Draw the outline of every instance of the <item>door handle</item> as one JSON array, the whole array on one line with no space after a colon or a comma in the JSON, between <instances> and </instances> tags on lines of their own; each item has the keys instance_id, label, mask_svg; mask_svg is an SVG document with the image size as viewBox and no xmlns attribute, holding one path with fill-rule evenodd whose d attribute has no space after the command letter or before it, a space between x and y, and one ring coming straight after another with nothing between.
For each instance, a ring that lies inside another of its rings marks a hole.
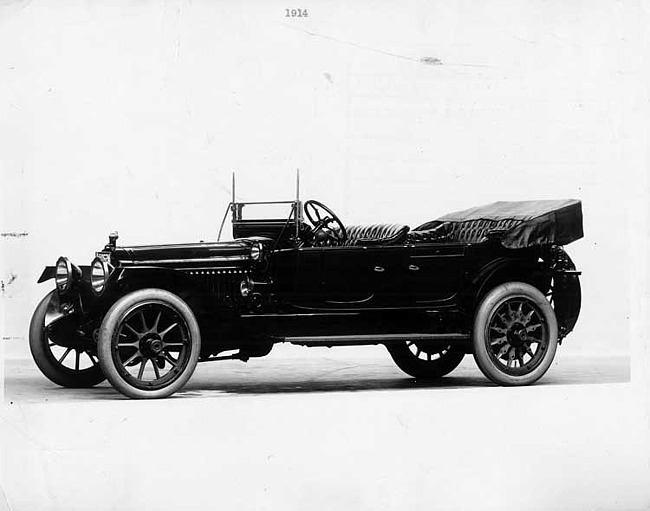
<instances>
[{"instance_id":1,"label":"door handle","mask_svg":"<svg viewBox=\"0 0 650 511\"><path fill-rule=\"evenodd\" d=\"M375 266L374 269L375 272L384 272L385 270L385 268L381 266Z\"/></svg>"},{"instance_id":2,"label":"door handle","mask_svg":"<svg viewBox=\"0 0 650 511\"><path fill-rule=\"evenodd\" d=\"M419 266L411 264L408 268L411 271L418 271L420 269Z\"/></svg>"}]
</instances>

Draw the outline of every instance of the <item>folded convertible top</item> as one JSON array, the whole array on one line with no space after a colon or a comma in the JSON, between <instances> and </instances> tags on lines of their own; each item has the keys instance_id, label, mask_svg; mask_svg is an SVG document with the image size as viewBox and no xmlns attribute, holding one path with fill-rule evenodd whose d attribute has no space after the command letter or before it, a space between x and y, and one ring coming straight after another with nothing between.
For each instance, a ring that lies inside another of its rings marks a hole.
<instances>
[{"instance_id":1,"label":"folded convertible top","mask_svg":"<svg viewBox=\"0 0 650 511\"><path fill-rule=\"evenodd\" d=\"M499 240L504 247L513 249L545 244L565 245L583 237L582 212L581 201L572 199L562 200L513 201L501 201L448 214L418 227L413 231L420 232L437 232L439 241L477 243L493 237Z\"/></svg>"}]
</instances>

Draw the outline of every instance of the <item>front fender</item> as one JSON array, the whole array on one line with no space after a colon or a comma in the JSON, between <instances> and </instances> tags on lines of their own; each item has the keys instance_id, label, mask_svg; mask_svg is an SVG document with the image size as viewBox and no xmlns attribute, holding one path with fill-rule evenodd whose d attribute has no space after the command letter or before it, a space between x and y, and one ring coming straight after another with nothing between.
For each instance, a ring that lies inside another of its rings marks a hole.
<instances>
[{"instance_id":1,"label":"front fender","mask_svg":"<svg viewBox=\"0 0 650 511\"><path fill-rule=\"evenodd\" d=\"M190 275L187 271L183 271L170 268L152 267L128 267L117 269L121 272L115 281L122 294L146 287L162 288L176 294L188 303L195 312L205 312L212 311L219 307L236 305L241 299L239 295L239 280L233 278L240 273L229 276L224 275L220 279L216 274L218 270L195 270Z\"/></svg>"},{"instance_id":2,"label":"front fender","mask_svg":"<svg viewBox=\"0 0 650 511\"><path fill-rule=\"evenodd\" d=\"M37 282L37 283L41 283L46 281L55 277L55 267L53 266L46 266L43 271Z\"/></svg>"},{"instance_id":3,"label":"front fender","mask_svg":"<svg viewBox=\"0 0 650 511\"><path fill-rule=\"evenodd\" d=\"M50 326L65 316L64 312L61 309L61 302L58 294L56 290L52 290L49 294L49 300L46 311L45 315L44 324L45 329Z\"/></svg>"},{"instance_id":4,"label":"front fender","mask_svg":"<svg viewBox=\"0 0 650 511\"><path fill-rule=\"evenodd\" d=\"M48 300L44 318L44 328L48 328L56 323L64 317L81 317L77 314L81 311L80 303L77 297L70 299L61 299L61 298L56 290L52 290L49 294L44 297Z\"/></svg>"}]
</instances>

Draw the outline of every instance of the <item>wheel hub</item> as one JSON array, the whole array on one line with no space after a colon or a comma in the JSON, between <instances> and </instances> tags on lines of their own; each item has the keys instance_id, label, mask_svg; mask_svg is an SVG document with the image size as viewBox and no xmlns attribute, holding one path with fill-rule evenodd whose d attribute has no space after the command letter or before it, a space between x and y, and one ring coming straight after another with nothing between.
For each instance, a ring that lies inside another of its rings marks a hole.
<instances>
[{"instance_id":1,"label":"wheel hub","mask_svg":"<svg viewBox=\"0 0 650 511\"><path fill-rule=\"evenodd\" d=\"M510 345L515 348L519 348L523 346L526 338L526 333L525 326L520 323L515 323L510 327L508 328L507 335L507 339Z\"/></svg>"},{"instance_id":2,"label":"wheel hub","mask_svg":"<svg viewBox=\"0 0 650 511\"><path fill-rule=\"evenodd\" d=\"M153 333L144 336L140 342L140 350L143 355L148 358L154 358L158 356L162 352L163 348L163 344L162 340L158 334Z\"/></svg>"}]
</instances>

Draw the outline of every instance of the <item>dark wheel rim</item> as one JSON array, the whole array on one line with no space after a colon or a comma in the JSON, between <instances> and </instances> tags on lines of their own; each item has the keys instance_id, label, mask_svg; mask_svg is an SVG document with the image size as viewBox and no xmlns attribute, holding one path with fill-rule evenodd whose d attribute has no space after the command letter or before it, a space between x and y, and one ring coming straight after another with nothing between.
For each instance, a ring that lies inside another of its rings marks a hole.
<instances>
[{"instance_id":1,"label":"dark wheel rim","mask_svg":"<svg viewBox=\"0 0 650 511\"><path fill-rule=\"evenodd\" d=\"M515 297L502 302L494 311L486 328L485 342L490 358L502 372L515 376L522 376L528 374L541 364L549 345L547 325L542 312L536 304L527 298Z\"/></svg>"},{"instance_id":2,"label":"dark wheel rim","mask_svg":"<svg viewBox=\"0 0 650 511\"><path fill-rule=\"evenodd\" d=\"M99 368L98 360L95 348L89 347L90 341L86 342L81 338L67 339L57 342L55 338L47 327L44 331L48 354L50 360L60 367L67 371L76 373L81 375L89 373Z\"/></svg>"},{"instance_id":3,"label":"dark wheel rim","mask_svg":"<svg viewBox=\"0 0 650 511\"><path fill-rule=\"evenodd\" d=\"M441 359L450 352L451 346L449 345L442 349L438 347L435 348L426 346L420 346L414 341L407 341L406 344L410 353L418 359L427 362L434 362Z\"/></svg>"},{"instance_id":4,"label":"dark wheel rim","mask_svg":"<svg viewBox=\"0 0 650 511\"><path fill-rule=\"evenodd\" d=\"M140 303L128 310L121 321L112 339L111 352L113 361L120 376L130 385L141 390L156 390L167 387L181 376L191 359L191 337L187 323L179 312L169 304L159 301L149 301L144 303Z\"/></svg>"}]
</instances>

